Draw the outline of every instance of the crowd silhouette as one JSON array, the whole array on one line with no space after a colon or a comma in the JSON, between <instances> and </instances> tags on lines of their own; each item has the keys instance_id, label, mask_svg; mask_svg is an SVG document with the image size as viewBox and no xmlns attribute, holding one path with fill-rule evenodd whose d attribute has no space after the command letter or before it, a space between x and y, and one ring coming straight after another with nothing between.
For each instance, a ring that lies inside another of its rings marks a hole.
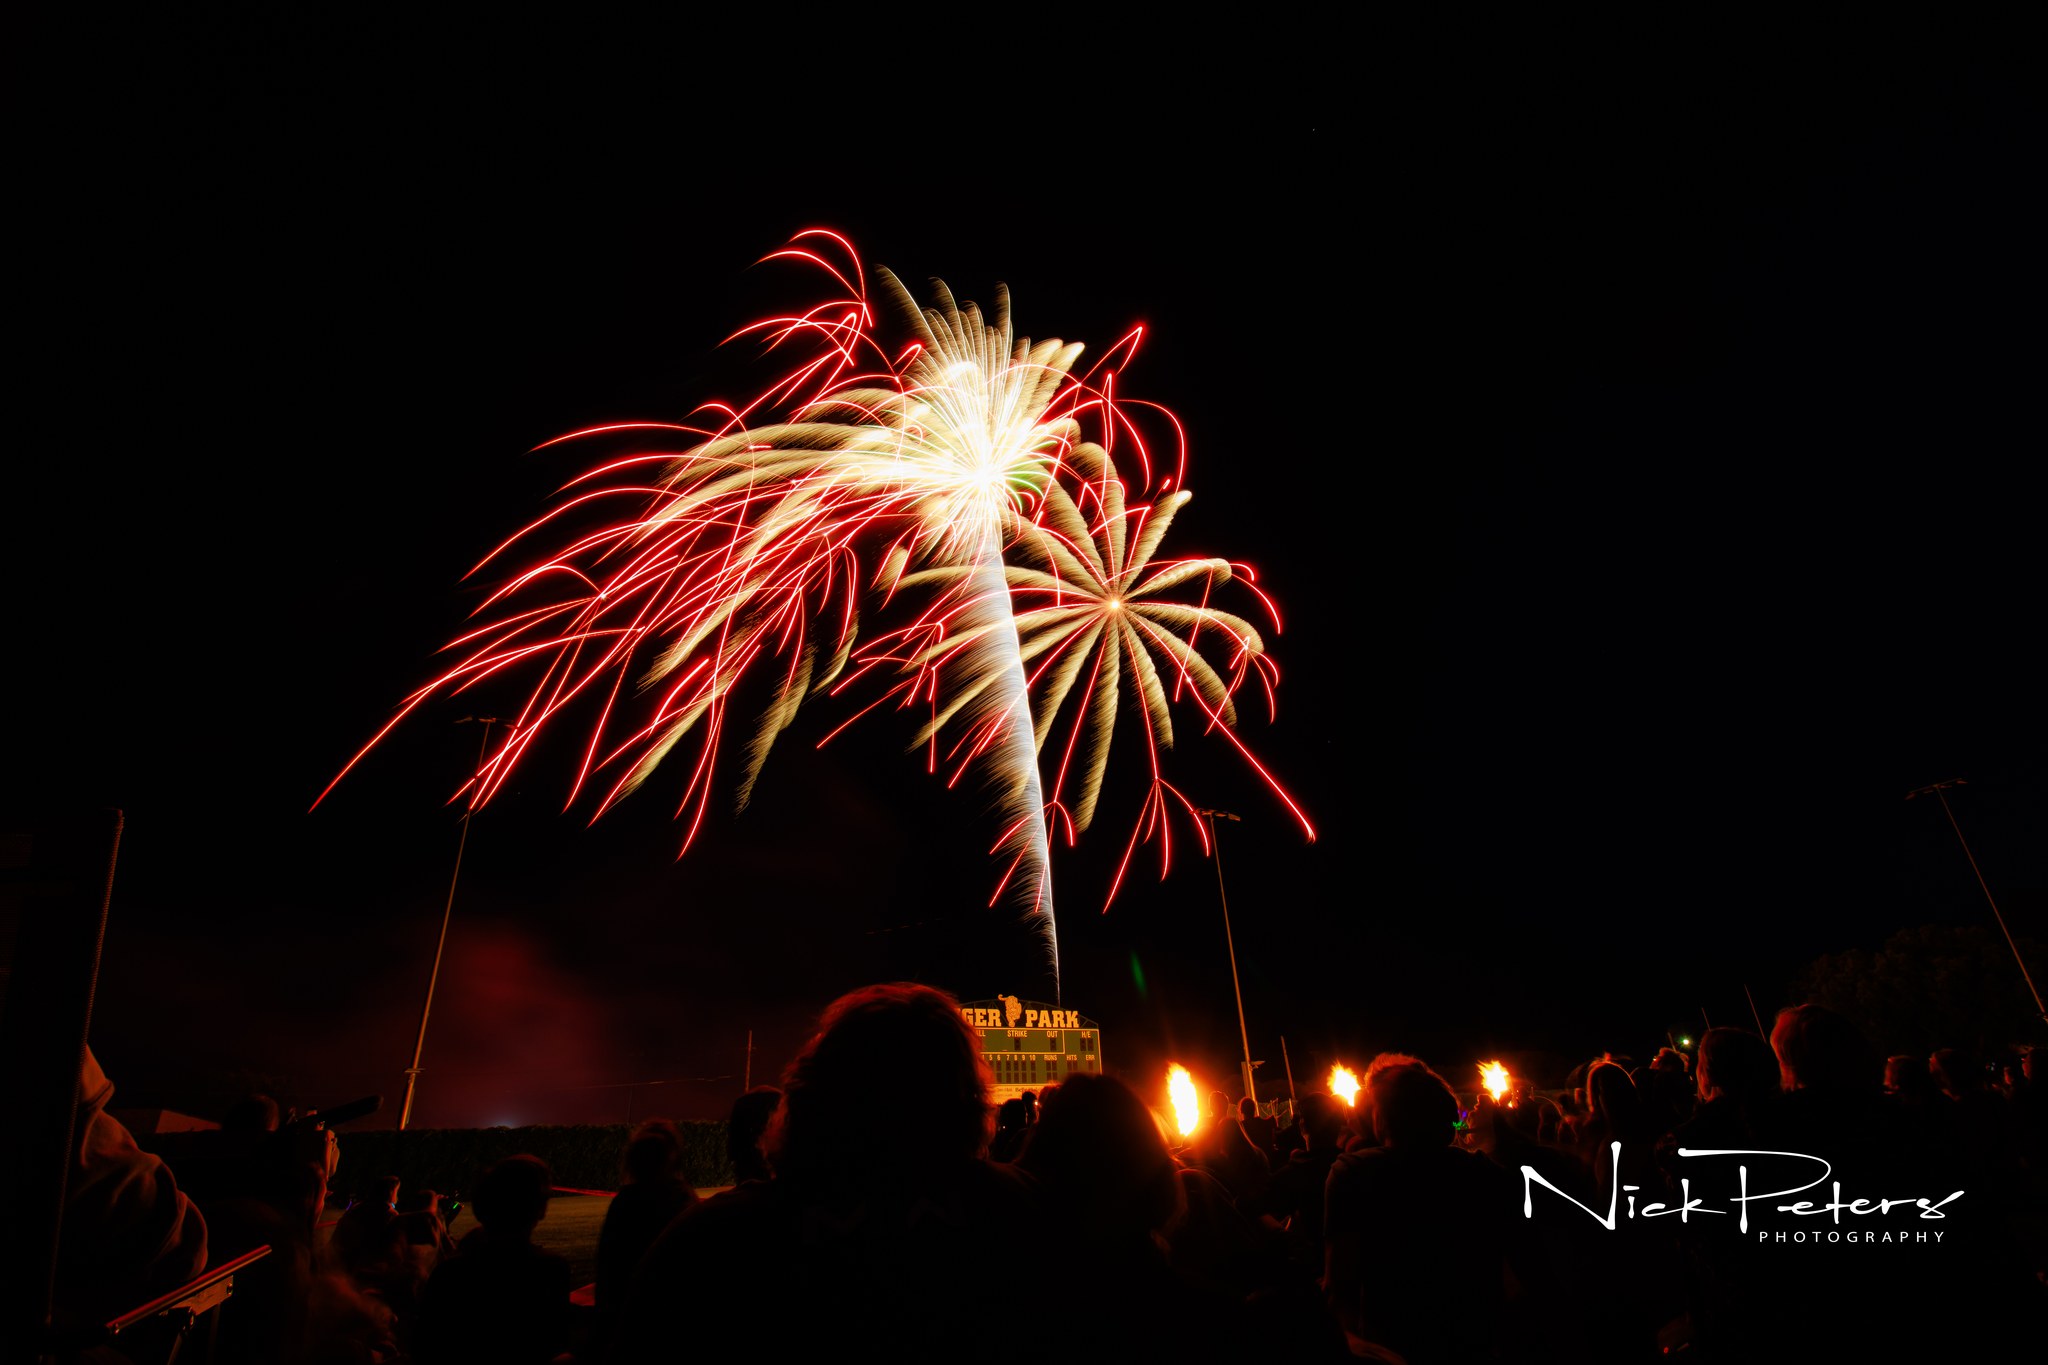
<instances>
[{"instance_id":1,"label":"crowd silhouette","mask_svg":"<svg viewBox=\"0 0 2048 1365\"><path fill-rule=\"evenodd\" d=\"M388 1178L363 1190L327 1237L318 1235L334 1165L332 1137L280 1122L275 1105L242 1106L235 1159L184 1190L103 1113L109 1087L91 1066L61 1303L134 1296L238 1250L267 1243L274 1253L239 1284L219 1358L233 1362L586 1362L674 1360L723 1349L775 1359L885 1352L900 1359L1049 1360L1228 1359L1433 1362L1902 1360L2009 1342L2013 1355L2041 1349L2048 1225L2048 1096L2031 1053L1995 1068L1954 1049L1881 1060L1846 1019L1811 1004L1782 1011L1767 1040L1743 1029L1711 1029L1693 1056L1665 1047L1646 1064L1593 1058L1577 1084L1466 1101L1419 1057L1383 1053L1366 1067L1353 1104L1322 1092L1270 1111L1211 1094L1206 1121L1184 1142L1120 1078L1085 1073L997 1108L978 1035L945 993L915 984L874 985L835 1001L775 1087L737 1100L727 1132L735 1185L701 1199L678 1173L682 1145L675 1125L651 1119L631 1134L596 1251L595 1286L575 1294L568 1262L535 1242L555 1183L531 1155L494 1165L469 1193L477 1226L451 1240L440 1195ZM1701 1153L1749 1152L1759 1180L1771 1153L1824 1155L1845 1205L1852 1196L1962 1196L1938 1207L1939 1221L1899 1209L1864 1226L1905 1233L1897 1242L1787 1239L1731 1216L1732 1178L1711 1177ZM1716 1178L1725 1186L1706 1209L1685 1204Z\"/></svg>"}]
</instances>

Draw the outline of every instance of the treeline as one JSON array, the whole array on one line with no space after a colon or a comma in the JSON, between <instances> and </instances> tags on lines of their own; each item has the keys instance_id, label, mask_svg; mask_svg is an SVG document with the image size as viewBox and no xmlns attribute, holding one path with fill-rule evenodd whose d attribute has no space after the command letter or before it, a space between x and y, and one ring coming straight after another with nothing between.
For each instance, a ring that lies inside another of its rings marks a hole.
<instances>
[{"instance_id":1,"label":"treeline","mask_svg":"<svg viewBox=\"0 0 2048 1365\"><path fill-rule=\"evenodd\" d=\"M2048 1031L2035 1007L2019 962L2025 960L2034 982L2048 984L2048 948L2022 935L2013 947L1997 930L1985 925L1929 925L1897 931L1875 951L1856 948L1818 958L1793 982L1791 999L1821 1004L1856 1023L1882 1055L1926 1055L1936 1047L1961 1047L1973 1050L1981 1061L2025 1046L2048 1044Z\"/></svg>"},{"instance_id":2,"label":"treeline","mask_svg":"<svg viewBox=\"0 0 2048 1365\"><path fill-rule=\"evenodd\" d=\"M374 1178L396 1175L405 1188L427 1187L445 1194L472 1190L479 1175L499 1160L515 1154L531 1154L547 1162L558 1186L611 1190L620 1184L620 1159L633 1128L625 1124L541 1125L517 1128L388 1130L340 1133L340 1162L331 1186L337 1195L359 1195ZM678 1121L682 1142L682 1174L689 1183L701 1187L731 1184L724 1121Z\"/></svg>"}]
</instances>

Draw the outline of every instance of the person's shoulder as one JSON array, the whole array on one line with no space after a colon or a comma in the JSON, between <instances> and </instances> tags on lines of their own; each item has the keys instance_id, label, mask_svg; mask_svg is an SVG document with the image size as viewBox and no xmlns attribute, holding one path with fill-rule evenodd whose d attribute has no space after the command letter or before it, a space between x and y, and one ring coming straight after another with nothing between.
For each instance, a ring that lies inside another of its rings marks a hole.
<instances>
[{"instance_id":1,"label":"person's shoulder","mask_svg":"<svg viewBox=\"0 0 2048 1365\"><path fill-rule=\"evenodd\" d=\"M900 1217L912 1224L952 1225L964 1230L1007 1236L1021 1233L1041 1218L1042 1190L1037 1177L1012 1164L973 1158L929 1173L916 1186L872 1201L869 1212L885 1217Z\"/></svg>"},{"instance_id":2,"label":"person's shoulder","mask_svg":"<svg viewBox=\"0 0 2048 1365\"><path fill-rule=\"evenodd\" d=\"M466 1236L450 1253L441 1257L428 1277L426 1288L438 1296L462 1292L465 1286L484 1275L483 1257Z\"/></svg>"},{"instance_id":3,"label":"person's shoulder","mask_svg":"<svg viewBox=\"0 0 2048 1365\"><path fill-rule=\"evenodd\" d=\"M675 1255L704 1243L722 1243L748 1236L753 1229L762 1229L762 1236L773 1236L772 1230L794 1215L794 1201L782 1181L746 1182L718 1194L686 1204L661 1233L657 1243L665 1255Z\"/></svg>"},{"instance_id":4,"label":"person's shoulder","mask_svg":"<svg viewBox=\"0 0 2048 1365\"><path fill-rule=\"evenodd\" d=\"M1446 1167L1460 1177L1476 1182L1498 1182L1510 1175L1509 1168L1485 1152L1452 1146L1443 1149L1448 1157Z\"/></svg>"},{"instance_id":5,"label":"person's shoulder","mask_svg":"<svg viewBox=\"0 0 2048 1365\"><path fill-rule=\"evenodd\" d=\"M1332 1161L1324 1178L1326 1190L1335 1197L1377 1186L1387 1176L1393 1164L1393 1154L1383 1148L1369 1147L1346 1151Z\"/></svg>"},{"instance_id":6,"label":"person's shoulder","mask_svg":"<svg viewBox=\"0 0 2048 1365\"><path fill-rule=\"evenodd\" d=\"M1289 1153L1274 1166L1273 1172L1275 1181L1286 1179L1298 1179L1306 1172L1312 1169L1314 1164L1311 1154L1298 1150Z\"/></svg>"},{"instance_id":7,"label":"person's shoulder","mask_svg":"<svg viewBox=\"0 0 2048 1365\"><path fill-rule=\"evenodd\" d=\"M1477 1174L1483 1170L1496 1170L1501 1169L1482 1152L1453 1144L1447 1144L1441 1147L1414 1154L1439 1168L1463 1175Z\"/></svg>"},{"instance_id":8,"label":"person's shoulder","mask_svg":"<svg viewBox=\"0 0 2048 1365\"><path fill-rule=\"evenodd\" d=\"M700 1198L690 1206L690 1218L714 1220L751 1217L769 1213L789 1203L789 1187L782 1181L766 1180L744 1182L706 1198Z\"/></svg>"},{"instance_id":9,"label":"person's shoulder","mask_svg":"<svg viewBox=\"0 0 2048 1365\"><path fill-rule=\"evenodd\" d=\"M1341 1172L1346 1174L1369 1173L1385 1169L1395 1158L1395 1154L1387 1148L1374 1146L1352 1148L1340 1153L1330 1165L1333 1178Z\"/></svg>"},{"instance_id":10,"label":"person's shoulder","mask_svg":"<svg viewBox=\"0 0 2048 1365\"><path fill-rule=\"evenodd\" d=\"M615 1194L607 1211L607 1222L614 1214L625 1220L671 1216L678 1209L696 1200L695 1190L678 1182L633 1182L626 1185Z\"/></svg>"},{"instance_id":11,"label":"person's shoulder","mask_svg":"<svg viewBox=\"0 0 2048 1365\"><path fill-rule=\"evenodd\" d=\"M623 1183L613 1194L607 1208L607 1212L622 1209L630 1209L648 1200L650 1196L650 1187L642 1182L636 1180Z\"/></svg>"},{"instance_id":12,"label":"person's shoulder","mask_svg":"<svg viewBox=\"0 0 2048 1365\"><path fill-rule=\"evenodd\" d=\"M998 1201L1022 1202L1033 1198L1039 1186L1037 1178L1013 1164L982 1160L974 1162L965 1169L964 1182L967 1188Z\"/></svg>"},{"instance_id":13,"label":"person's shoulder","mask_svg":"<svg viewBox=\"0 0 2048 1365\"><path fill-rule=\"evenodd\" d=\"M694 1188L685 1182L678 1180L665 1185L660 1189L659 1196L653 1203L654 1212L665 1219L672 1218L684 1210L700 1203L701 1199Z\"/></svg>"},{"instance_id":14,"label":"person's shoulder","mask_svg":"<svg viewBox=\"0 0 2048 1365\"><path fill-rule=\"evenodd\" d=\"M531 1241L516 1244L492 1243L480 1254L460 1255L442 1264L454 1270L457 1283L464 1283L464 1276L487 1285L524 1286L524 1292L551 1293L557 1283L566 1284L571 1275L571 1266L566 1258Z\"/></svg>"},{"instance_id":15,"label":"person's shoulder","mask_svg":"<svg viewBox=\"0 0 2048 1365\"><path fill-rule=\"evenodd\" d=\"M1274 1164L1268 1186L1269 1193L1280 1198L1297 1198L1311 1188L1320 1191L1327 1177L1330 1162L1315 1159L1298 1152Z\"/></svg>"},{"instance_id":16,"label":"person's shoulder","mask_svg":"<svg viewBox=\"0 0 2048 1365\"><path fill-rule=\"evenodd\" d=\"M1467 1203L1474 1212L1488 1212L1498 1215L1508 1208L1522 1181L1519 1169L1511 1170L1485 1153L1447 1146L1437 1163L1443 1190L1447 1197Z\"/></svg>"}]
</instances>

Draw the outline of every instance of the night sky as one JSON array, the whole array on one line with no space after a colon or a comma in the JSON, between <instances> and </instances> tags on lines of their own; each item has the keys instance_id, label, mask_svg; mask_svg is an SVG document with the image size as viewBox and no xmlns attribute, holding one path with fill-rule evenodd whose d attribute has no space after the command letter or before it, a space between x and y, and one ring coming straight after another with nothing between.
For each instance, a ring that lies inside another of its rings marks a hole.
<instances>
[{"instance_id":1,"label":"night sky","mask_svg":"<svg viewBox=\"0 0 2048 1365\"><path fill-rule=\"evenodd\" d=\"M1221 743L1184 742L1168 773L1195 801L1241 812L1222 849L1253 1051L1277 1085L1284 1034L1299 1078L1397 1046L1459 1073L1481 1055L1653 1049L1668 1027L1743 1021L1745 982L1768 1012L1805 961L1922 923L1986 924L1984 901L1938 809L1904 792L1963 775L1956 808L2017 933L2048 938L2048 748L2041 667L2042 106L2017 54L1642 64L1384 61L1326 98L1188 102L1039 135L1005 119L958 141L905 135L908 101L838 104L830 134L714 97L668 100L657 85L581 102L508 71L448 79L447 60L286 34L95 49L91 82L25 81L23 180L38 217L13 409L6 801L14 808L115 805L127 814L92 1041L126 1101L205 1111L252 1082L310 1106L399 1089L459 831L453 792L478 743L459 717L514 708L513 688L423 711L311 814L311 800L433 662L485 589L461 576L587 458L540 441L599 421L676 420L760 373L725 334L794 298L795 274L750 264L802 226L832 225L910 281L940 275L964 298L1008 282L1021 331L1103 344L1147 324L1128 392L1173 406L1193 442L1177 551L1250 561L1285 613L1278 723L1248 707L1244 734L1317 821L1312 846ZM918 978L970 998L1040 991L1030 939L988 901L992 820L905 752L913 726L882 712L818 750L847 704L815 705L774 755L745 814L726 800L681 862L673 772L597 823L564 811L568 750L542 747L470 836L419 1106L424 1124L722 1113L755 1030L754 1080L771 1079L832 995L875 979ZM1238 1047L1214 870L1180 834L1169 880L1138 879L1098 914L1142 786L1138 753L1118 751L1098 828L1055 863L1067 1003L1102 1023L1109 1062L1148 1087L1169 1053L1223 1081Z\"/></svg>"}]
</instances>

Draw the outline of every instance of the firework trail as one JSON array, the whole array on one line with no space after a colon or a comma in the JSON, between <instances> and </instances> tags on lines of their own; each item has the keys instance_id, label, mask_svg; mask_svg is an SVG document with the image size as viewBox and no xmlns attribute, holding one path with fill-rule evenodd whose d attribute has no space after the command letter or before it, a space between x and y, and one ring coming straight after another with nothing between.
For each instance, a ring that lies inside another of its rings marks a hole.
<instances>
[{"instance_id":1,"label":"firework trail","mask_svg":"<svg viewBox=\"0 0 2048 1365\"><path fill-rule=\"evenodd\" d=\"M1058 964L1039 749L1062 702L1087 667L1084 771L1075 809L1061 795L1076 744L1069 739L1049 807L1072 834L1090 822L1098 800L1121 667L1132 668L1147 702L1155 777L1138 832L1166 831L1156 749L1172 739L1156 652L1216 727L1234 722L1231 694L1250 670L1269 690L1274 677L1255 630L1237 616L1153 600L1167 586L1231 577L1222 560L1170 563L1141 578L1183 493L1154 507L1130 508L1108 452L1122 433L1150 483L1151 450L1115 384L1140 339L1134 329L1084 375L1073 374L1082 346L1015 337L1001 288L988 317L935 282L932 306L920 308L894 276L880 272L881 291L915 333L901 352L884 350L857 253L837 234L813 229L776 254L824 269L845 295L741 330L800 362L744 406L712 405L695 424L635 423L593 428L557 440L660 433L683 449L643 451L604 463L569 483L558 506L495 549L472 574L552 536L554 547L508 578L477 610L484 623L450 643L457 661L408 697L335 782L419 705L512 672L539 674L511 725L458 795L480 808L500 790L540 734L562 727L572 705L591 715L567 803L593 789L596 815L639 786L688 738L696 741L676 814L687 821L686 850L703 824L734 691L747 679L768 678L772 695L745 747L738 797L744 805L773 745L806 700L886 665L906 670L888 695L932 708L920 743L953 726L952 783L975 769L993 786L1007 861L998 890L1039 918L1056 984ZM886 601L909 588L937 593L913 627L881 635L856 658L862 597L878 589ZM1193 647L1203 626L1231 642L1226 682ZM560 529L613 510L611 519L583 532ZM1036 723L1030 689L1044 682ZM1103 440L1083 440L1084 420Z\"/></svg>"},{"instance_id":2,"label":"firework trail","mask_svg":"<svg viewBox=\"0 0 2048 1365\"><path fill-rule=\"evenodd\" d=\"M1070 450L1061 474L1076 476L1072 492L1063 476L1046 485L1036 520L1016 519L1002 589L983 587L988 572L980 567L935 567L905 576L900 587L967 585L967 603L997 592L1007 599L1000 621L970 614L945 595L912 625L879 640L865 656L898 665L911 675L898 695L948 697L921 729L918 742L929 742L983 695L1011 696L1010 674L982 666L973 651L985 635L1018 640L1017 666L1031 665L1023 687L1035 706L1034 748L1044 754L1064 704L1081 687L1064 743L1060 743L1048 811L1067 827L1069 844L1095 820L1126 677L1141 699L1152 783L1108 896L1114 899L1139 840L1159 836L1162 876L1171 859L1167 798L1184 808L1206 847L1206 834L1193 806L1163 776L1159 756L1175 742L1170 701L1190 696L1211 729L1220 729L1313 838L1308 819L1266 768L1229 732L1238 720L1234 694L1249 676L1257 676L1270 702L1278 674L1253 623L1207 604L1211 588L1250 572L1219 558L1158 561L1157 553L1174 517L1192 496L1180 489L1151 504L1125 505L1126 488L1102 446L1084 442ZM1198 582L1204 591L1198 603L1173 602L1165 593ZM1221 673L1200 651L1204 643L1220 646L1226 655ZM1278 628L1270 600L1251 588Z\"/></svg>"}]
</instances>

